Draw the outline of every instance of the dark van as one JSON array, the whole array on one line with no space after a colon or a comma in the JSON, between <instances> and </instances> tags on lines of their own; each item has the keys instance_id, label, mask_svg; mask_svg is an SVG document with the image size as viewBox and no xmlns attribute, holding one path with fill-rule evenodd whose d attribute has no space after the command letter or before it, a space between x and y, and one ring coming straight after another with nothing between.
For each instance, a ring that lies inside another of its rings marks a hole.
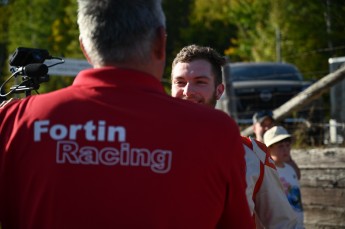
<instances>
[{"instance_id":1,"label":"dark van","mask_svg":"<svg viewBox=\"0 0 345 229\"><path fill-rule=\"evenodd\" d=\"M228 109L239 125L252 125L252 117L255 112L265 110L273 110L277 108L305 89L313 83L304 80L301 73L296 66L288 63L266 62L242 62L240 63L230 63L230 74L225 74L225 80L227 84L232 83L232 96L231 101L233 102L232 108ZM301 111L298 115L284 120L287 122L298 122L304 119L308 119L308 111ZM217 104L217 108L226 111L226 104L223 99L231 100L225 96L224 94Z\"/></svg>"}]
</instances>

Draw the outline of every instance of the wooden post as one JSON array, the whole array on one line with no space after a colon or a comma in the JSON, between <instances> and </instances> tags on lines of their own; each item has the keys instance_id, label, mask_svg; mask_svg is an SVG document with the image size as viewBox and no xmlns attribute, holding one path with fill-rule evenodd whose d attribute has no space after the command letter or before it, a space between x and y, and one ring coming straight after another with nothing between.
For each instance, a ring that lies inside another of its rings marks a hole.
<instances>
[{"instance_id":1,"label":"wooden post","mask_svg":"<svg viewBox=\"0 0 345 229\"><path fill-rule=\"evenodd\" d=\"M229 61L227 59L227 63L223 66L222 71L223 83L225 86L225 98L221 100L223 109L222 109L236 121L237 121L237 115L236 100L233 88L231 72L230 65Z\"/></svg>"},{"instance_id":2,"label":"wooden post","mask_svg":"<svg viewBox=\"0 0 345 229\"><path fill-rule=\"evenodd\" d=\"M324 228L343 229L345 224L345 148L340 148L333 147L329 148L296 149L294 149L290 152L292 157L301 170L301 179L300 181L302 197L302 202L304 210L304 225L306 229L319 229Z\"/></svg>"}]
</instances>

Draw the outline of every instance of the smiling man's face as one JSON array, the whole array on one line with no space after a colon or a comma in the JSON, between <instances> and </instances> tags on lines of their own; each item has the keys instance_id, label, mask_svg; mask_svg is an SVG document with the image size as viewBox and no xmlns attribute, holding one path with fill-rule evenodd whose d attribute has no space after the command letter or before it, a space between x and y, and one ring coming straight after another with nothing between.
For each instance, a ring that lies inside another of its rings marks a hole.
<instances>
[{"instance_id":1,"label":"smiling man's face","mask_svg":"<svg viewBox=\"0 0 345 229\"><path fill-rule=\"evenodd\" d=\"M220 97L224 91L224 87L222 84L215 86L215 77L212 71L211 65L208 61L200 59L192 61L188 63L184 63L180 62L176 64L172 70L172 88L171 93L173 97L175 97L191 101L196 103L205 104L210 106L215 107L217 101Z\"/></svg>"}]
</instances>

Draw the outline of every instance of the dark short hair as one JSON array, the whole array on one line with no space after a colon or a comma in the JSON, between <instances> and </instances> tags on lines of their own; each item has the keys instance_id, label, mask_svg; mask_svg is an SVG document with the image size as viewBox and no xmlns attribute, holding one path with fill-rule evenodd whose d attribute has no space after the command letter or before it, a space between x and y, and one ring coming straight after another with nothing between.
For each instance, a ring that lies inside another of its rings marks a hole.
<instances>
[{"instance_id":1,"label":"dark short hair","mask_svg":"<svg viewBox=\"0 0 345 229\"><path fill-rule=\"evenodd\" d=\"M269 118L273 121L274 121L273 114L274 113L270 110L264 110L254 113L253 118L253 123L257 123L257 122L261 123L265 118Z\"/></svg>"},{"instance_id":2,"label":"dark short hair","mask_svg":"<svg viewBox=\"0 0 345 229\"><path fill-rule=\"evenodd\" d=\"M214 73L215 77L215 81L216 85L218 85L222 83L222 66L226 64L226 60L225 57L221 56L215 49L209 47L201 46L199 46L194 44L185 47L181 49L179 53L176 56L172 64L172 69L178 63L188 63L198 59L206 60L207 61L211 64L213 73Z\"/></svg>"}]
</instances>

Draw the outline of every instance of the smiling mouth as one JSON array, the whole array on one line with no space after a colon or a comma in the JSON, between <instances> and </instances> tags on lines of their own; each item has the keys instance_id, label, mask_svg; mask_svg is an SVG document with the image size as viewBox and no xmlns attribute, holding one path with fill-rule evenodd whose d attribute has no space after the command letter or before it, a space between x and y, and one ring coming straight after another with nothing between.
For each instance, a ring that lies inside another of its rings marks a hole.
<instances>
[{"instance_id":1,"label":"smiling mouth","mask_svg":"<svg viewBox=\"0 0 345 229\"><path fill-rule=\"evenodd\" d=\"M198 100L191 98L186 98L184 99L194 103L198 103L200 104L203 103L199 100Z\"/></svg>"}]
</instances>

